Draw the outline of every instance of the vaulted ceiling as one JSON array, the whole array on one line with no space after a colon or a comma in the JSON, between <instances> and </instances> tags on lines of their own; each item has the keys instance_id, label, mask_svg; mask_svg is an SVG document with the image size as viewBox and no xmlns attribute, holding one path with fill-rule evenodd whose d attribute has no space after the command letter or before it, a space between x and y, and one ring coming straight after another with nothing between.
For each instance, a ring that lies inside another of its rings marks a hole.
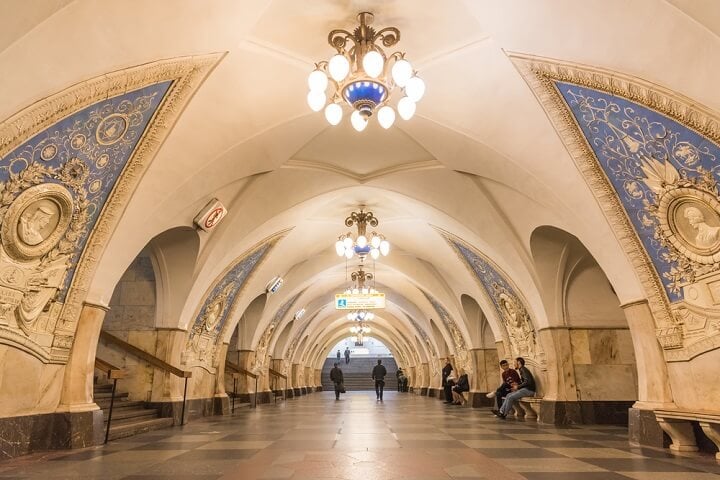
<instances>
[{"instance_id":1,"label":"vaulted ceiling","mask_svg":"<svg viewBox=\"0 0 720 480\"><path fill-rule=\"evenodd\" d=\"M0 119L68 86L113 71L161 59L218 52L224 55L190 102L133 194L100 262L88 299L107 304L117 281L135 256L156 236L174 227L189 226L199 209L215 196L229 208L230 214L212 234L201 234L197 261L187 273L193 280L177 316L161 322L187 328L214 283L227 267L268 236L286 231L243 287L234 323L274 275L285 277L284 289L272 297L246 344L252 347L282 304L297 296L278 332L291 322L292 313L304 305L308 310L303 322L295 322L285 342L300 332L331 348L340 316L328 306L334 293L346 285L346 264L333 253L334 240L347 230L342 220L362 205L381 219L379 229L394 245L391 254L377 265L377 281L388 294L390 306L382 316L389 342L406 345L424 341L412 319L430 336L439 314L423 292L430 292L458 322L466 338L472 337L460 299L463 293L476 299L493 327L498 321L480 283L443 235L447 231L489 259L521 293L537 328L559 321L541 298L540 281L530 249L531 234L540 226L552 225L577 237L602 267L621 302L643 297L641 286L592 194L543 109L509 57L514 52L595 66L632 75L681 93L719 111L720 95L708 82L720 74L720 12L717 2L694 0L587 1L557 0L538 1L324 0L301 2L290 0L170 0L107 2L84 0L6 0L0 8ZM314 63L334 53L325 39L332 28L354 28L358 11L373 11L377 26L397 26L402 34L398 49L405 51L428 86L415 117L383 131L374 122L360 134L345 121L334 128L305 104L306 78Z\"/></svg>"}]
</instances>

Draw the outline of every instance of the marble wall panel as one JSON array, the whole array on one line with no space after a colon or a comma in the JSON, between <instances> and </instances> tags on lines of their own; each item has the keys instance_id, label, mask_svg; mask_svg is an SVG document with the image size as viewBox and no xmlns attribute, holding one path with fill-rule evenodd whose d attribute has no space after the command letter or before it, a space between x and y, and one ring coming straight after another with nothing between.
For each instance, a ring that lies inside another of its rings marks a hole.
<instances>
[{"instance_id":1,"label":"marble wall panel","mask_svg":"<svg viewBox=\"0 0 720 480\"><path fill-rule=\"evenodd\" d=\"M637 377L634 365L591 365L575 365L576 386L578 394L578 400L584 401L595 400L624 400L631 401L637 399Z\"/></svg>"},{"instance_id":2,"label":"marble wall panel","mask_svg":"<svg viewBox=\"0 0 720 480\"><path fill-rule=\"evenodd\" d=\"M12 416L54 412L59 404L64 374L64 366L53 364L44 364L37 359L11 347L0 345L0 391L6 393L0 397L0 418Z\"/></svg>"}]
</instances>

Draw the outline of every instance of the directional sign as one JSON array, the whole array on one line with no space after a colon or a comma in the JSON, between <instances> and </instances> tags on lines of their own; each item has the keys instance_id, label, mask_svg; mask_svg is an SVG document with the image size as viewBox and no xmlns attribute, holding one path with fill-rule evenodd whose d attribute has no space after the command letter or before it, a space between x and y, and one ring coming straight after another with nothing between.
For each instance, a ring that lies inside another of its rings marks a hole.
<instances>
[{"instance_id":1,"label":"directional sign","mask_svg":"<svg viewBox=\"0 0 720 480\"><path fill-rule=\"evenodd\" d=\"M368 294L335 294L335 308L338 310L375 309L385 308L385 293L370 293Z\"/></svg>"}]
</instances>

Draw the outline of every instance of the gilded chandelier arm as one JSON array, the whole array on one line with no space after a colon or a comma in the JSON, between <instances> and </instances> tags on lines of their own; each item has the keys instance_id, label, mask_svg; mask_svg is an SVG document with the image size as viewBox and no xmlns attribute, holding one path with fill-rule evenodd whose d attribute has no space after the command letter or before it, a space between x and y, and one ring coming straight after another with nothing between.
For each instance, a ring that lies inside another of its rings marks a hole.
<instances>
[{"instance_id":1,"label":"gilded chandelier arm","mask_svg":"<svg viewBox=\"0 0 720 480\"><path fill-rule=\"evenodd\" d=\"M342 29L336 29L331 31L328 35L328 43L340 53L342 54L345 50L346 45L348 40L352 41L356 48L358 44L352 33L351 33L346 30Z\"/></svg>"},{"instance_id":2,"label":"gilded chandelier arm","mask_svg":"<svg viewBox=\"0 0 720 480\"><path fill-rule=\"evenodd\" d=\"M400 39L400 32L397 28L393 27L385 27L377 32L371 39L371 43L375 43L379 39L381 39L384 46L386 47L390 47L398 43Z\"/></svg>"}]
</instances>

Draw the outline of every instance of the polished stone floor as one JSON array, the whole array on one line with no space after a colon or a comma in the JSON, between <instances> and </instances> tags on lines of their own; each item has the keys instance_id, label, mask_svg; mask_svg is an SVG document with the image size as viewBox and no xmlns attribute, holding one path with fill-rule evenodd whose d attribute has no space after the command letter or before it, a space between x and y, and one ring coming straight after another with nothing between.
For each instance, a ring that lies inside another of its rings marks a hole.
<instances>
[{"instance_id":1,"label":"polished stone floor","mask_svg":"<svg viewBox=\"0 0 720 480\"><path fill-rule=\"evenodd\" d=\"M113 442L105 446L73 451L37 454L0 463L0 479L14 478L166 480L256 479L463 479L467 478L553 480L580 479L700 480L718 478L720 468L712 455L675 457L662 450L636 448L628 445L625 427L589 426L560 428L494 418L487 409L473 409L448 406L436 399L388 392L382 405L376 402L374 392L351 392L336 402L331 392L313 394L281 403L236 412L235 416L195 421L185 426L152 432Z\"/></svg>"}]
</instances>

